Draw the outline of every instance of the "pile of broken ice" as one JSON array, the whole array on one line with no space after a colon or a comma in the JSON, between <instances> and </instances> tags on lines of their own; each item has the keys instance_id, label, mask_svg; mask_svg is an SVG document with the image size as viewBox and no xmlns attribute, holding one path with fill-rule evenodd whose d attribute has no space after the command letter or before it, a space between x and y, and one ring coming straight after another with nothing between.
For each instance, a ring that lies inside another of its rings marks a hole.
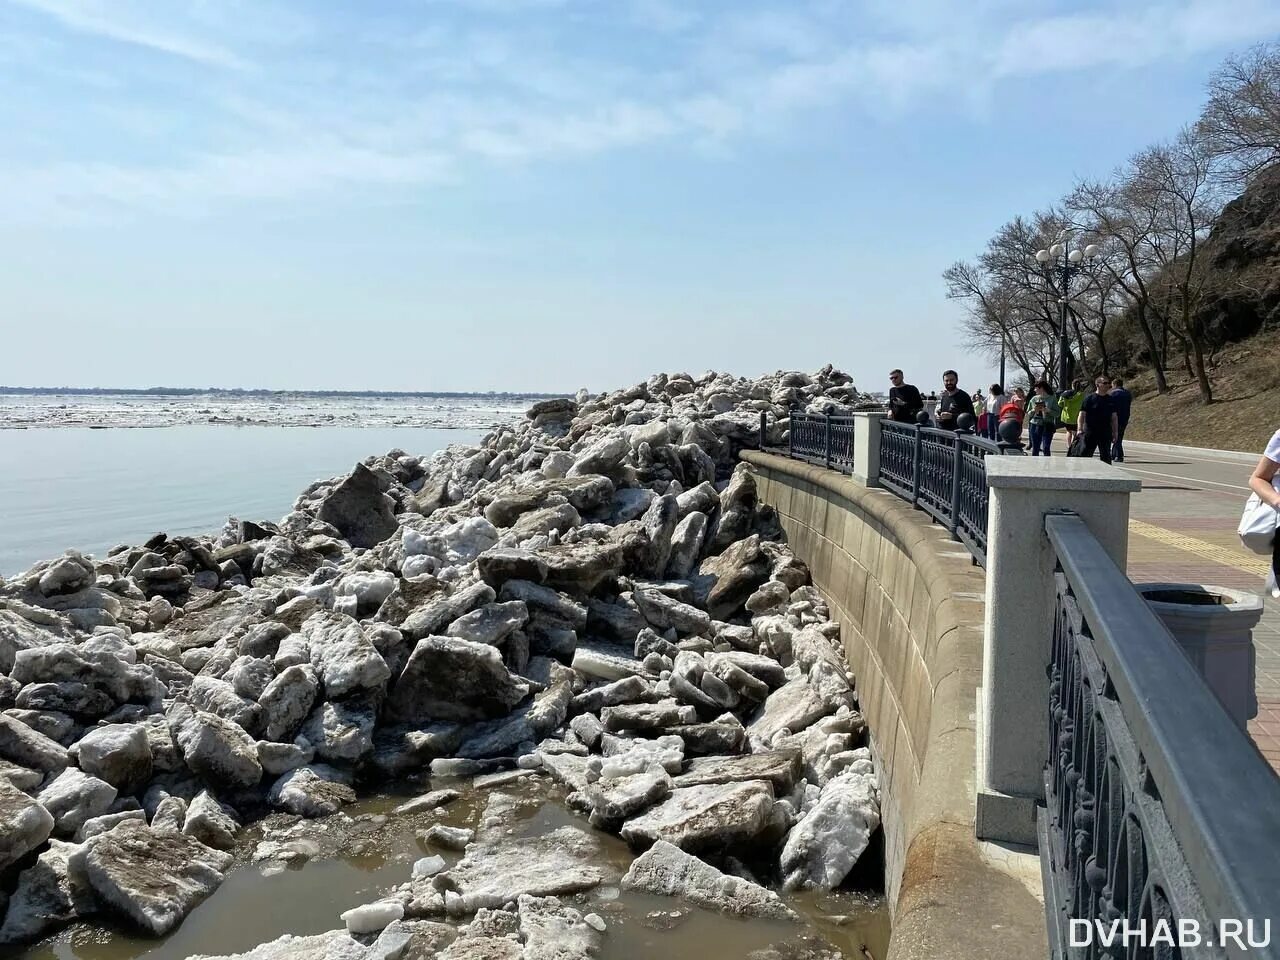
<instances>
[{"instance_id":1,"label":"pile of broken ice","mask_svg":"<svg viewBox=\"0 0 1280 960\"><path fill-rule=\"evenodd\" d=\"M114 550L99 562L71 553L0 585L0 885L0 944L28 941L74 919L125 920L154 935L167 932L222 882L243 825L275 810L307 818L331 816L381 780L494 774L553 778L584 822L516 843L495 824L510 797L496 788L476 836L442 827L440 848L465 849L451 869L427 857L404 886L346 917L352 936L425 937L442 949L457 936L505 939L532 956L540 937L600 938L604 923L555 900L606 882L594 830L615 832L642 854L622 883L732 913L786 918L792 913L767 886L834 888L846 878L879 822L878 792L849 675L826 607L737 454L744 447L783 441L788 410L857 400L847 376L827 368L813 376L788 372L753 380L663 374L621 392L536 403L523 422L497 429L477 447L453 447L425 461L396 450L307 489L279 524L231 521L217 537L164 537ZM325 956L365 947L340 931Z\"/></svg>"}]
</instances>

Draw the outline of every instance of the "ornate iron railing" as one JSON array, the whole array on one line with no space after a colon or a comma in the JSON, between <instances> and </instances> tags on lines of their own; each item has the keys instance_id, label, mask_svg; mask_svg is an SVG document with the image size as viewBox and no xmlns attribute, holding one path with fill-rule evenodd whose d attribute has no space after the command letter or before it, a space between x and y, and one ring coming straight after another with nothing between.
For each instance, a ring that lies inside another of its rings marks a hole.
<instances>
[{"instance_id":1,"label":"ornate iron railing","mask_svg":"<svg viewBox=\"0 0 1280 960\"><path fill-rule=\"evenodd\" d=\"M822 464L827 467L845 473L852 473L854 460L854 418L846 415L826 415L794 413L790 415L788 455L794 458Z\"/></svg>"},{"instance_id":2,"label":"ornate iron railing","mask_svg":"<svg viewBox=\"0 0 1280 960\"><path fill-rule=\"evenodd\" d=\"M958 433L931 428L921 428L918 438L921 446L920 459L919 482L916 494L916 504L949 529L953 529L953 478Z\"/></svg>"},{"instance_id":3,"label":"ornate iron railing","mask_svg":"<svg viewBox=\"0 0 1280 960\"><path fill-rule=\"evenodd\" d=\"M880 485L928 513L967 546L979 564L986 566L988 492L983 459L991 453L1022 453L1022 447L1000 443L968 433L884 420L880 420L879 467L876 479ZM843 473L853 473L855 417L793 413L789 419L787 455L793 458L820 464ZM760 447L768 448L767 422L761 414Z\"/></svg>"},{"instance_id":4,"label":"ornate iron railing","mask_svg":"<svg viewBox=\"0 0 1280 960\"><path fill-rule=\"evenodd\" d=\"M958 490L955 495L955 533L984 566L987 547L987 527L989 500L989 491L986 478L985 457L992 453L1022 453L1022 449L994 444L994 450L983 440L974 436L960 434L958 454L959 460L957 474Z\"/></svg>"},{"instance_id":5,"label":"ornate iron railing","mask_svg":"<svg viewBox=\"0 0 1280 960\"><path fill-rule=\"evenodd\" d=\"M879 459L879 481L882 486L914 504L915 492L918 488L919 444L919 428L913 425L882 419L881 424Z\"/></svg>"},{"instance_id":6,"label":"ornate iron railing","mask_svg":"<svg viewBox=\"0 0 1280 960\"><path fill-rule=\"evenodd\" d=\"M880 421L879 484L928 513L965 544L978 562L985 566L987 539L988 489L983 460L988 454L1023 453L1020 447L1003 444L962 431L953 431L885 420Z\"/></svg>"},{"instance_id":7,"label":"ornate iron railing","mask_svg":"<svg viewBox=\"0 0 1280 960\"><path fill-rule=\"evenodd\" d=\"M1080 518L1071 514L1046 517L1045 527L1057 557L1057 616L1050 663L1049 744L1039 838L1051 950L1054 958L1280 958L1280 938L1273 944L1263 922L1280 923L1280 780L1227 714L1173 639ZM1203 942L1193 947L1178 922L1194 925ZM1082 945L1085 922L1091 929L1090 944ZM1238 941L1223 936L1226 929L1238 931ZM1102 943L1108 929L1115 935L1109 946Z\"/></svg>"}]
</instances>

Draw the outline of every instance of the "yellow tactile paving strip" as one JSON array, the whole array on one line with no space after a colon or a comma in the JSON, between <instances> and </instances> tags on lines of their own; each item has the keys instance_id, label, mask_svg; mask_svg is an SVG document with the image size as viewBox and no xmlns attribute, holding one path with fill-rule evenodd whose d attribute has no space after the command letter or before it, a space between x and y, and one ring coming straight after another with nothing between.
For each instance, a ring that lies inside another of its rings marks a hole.
<instances>
[{"instance_id":1,"label":"yellow tactile paving strip","mask_svg":"<svg viewBox=\"0 0 1280 960\"><path fill-rule=\"evenodd\" d=\"M1257 593L1261 591L1261 578L1267 573L1268 559L1248 552L1236 545L1233 517L1225 517L1217 531L1227 543L1215 543L1162 526L1135 519L1129 521L1130 543L1129 561L1130 575L1135 579L1216 582ZM1248 731L1260 751L1276 772L1280 775L1280 701L1278 697L1276 632L1265 617L1253 633L1257 654L1257 683L1258 715L1248 723ZM1189 514L1192 519L1199 519L1194 508Z\"/></svg>"},{"instance_id":2,"label":"yellow tactile paving strip","mask_svg":"<svg viewBox=\"0 0 1280 960\"><path fill-rule=\"evenodd\" d=\"M1268 558L1224 547L1207 541L1135 519L1129 519L1130 533L1194 554L1205 560L1225 565L1244 572L1262 577L1266 576L1269 566Z\"/></svg>"}]
</instances>

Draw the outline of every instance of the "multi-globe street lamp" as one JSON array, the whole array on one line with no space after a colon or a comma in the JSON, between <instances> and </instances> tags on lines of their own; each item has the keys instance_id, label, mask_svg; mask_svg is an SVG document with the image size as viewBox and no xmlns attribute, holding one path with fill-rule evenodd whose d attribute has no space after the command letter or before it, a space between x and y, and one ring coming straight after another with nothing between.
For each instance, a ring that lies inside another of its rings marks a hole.
<instances>
[{"instance_id":1,"label":"multi-globe street lamp","mask_svg":"<svg viewBox=\"0 0 1280 960\"><path fill-rule=\"evenodd\" d=\"M1070 285L1071 279L1082 269L1084 261L1094 258L1099 252L1099 245L1090 243L1082 248L1071 248L1069 229L1063 229L1050 247L1038 250L1034 255L1034 259L1040 266L1048 278L1056 278L1059 295L1059 389L1067 389L1069 373L1069 344L1067 320Z\"/></svg>"}]
</instances>

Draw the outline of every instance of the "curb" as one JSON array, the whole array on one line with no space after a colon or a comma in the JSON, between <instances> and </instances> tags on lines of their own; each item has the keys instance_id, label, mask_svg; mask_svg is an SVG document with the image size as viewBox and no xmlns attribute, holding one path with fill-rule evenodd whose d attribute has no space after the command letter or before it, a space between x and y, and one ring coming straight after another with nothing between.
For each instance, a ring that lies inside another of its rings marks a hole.
<instances>
[{"instance_id":1,"label":"curb","mask_svg":"<svg viewBox=\"0 0 1280 960\"><path fill-rule=\"evenodd\" d=\"M1170 453L1201 456L1210 459L1223 460L1251 464L1255 464L1261 455L1241 451L1219 450L1207 448L1158 443L1125 439L1126 446Z\"/></svg>"}]
</instances>

